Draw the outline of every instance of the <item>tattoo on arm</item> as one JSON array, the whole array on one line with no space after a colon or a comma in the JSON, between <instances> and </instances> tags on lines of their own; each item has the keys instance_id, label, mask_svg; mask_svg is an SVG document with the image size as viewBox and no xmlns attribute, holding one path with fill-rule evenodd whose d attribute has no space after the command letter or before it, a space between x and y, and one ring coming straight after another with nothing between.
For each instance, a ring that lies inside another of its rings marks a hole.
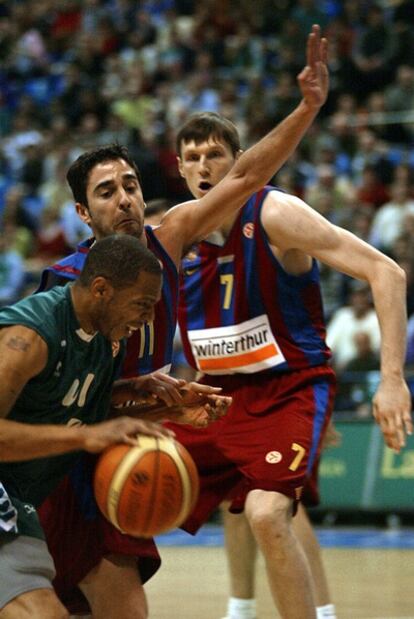
<instances>
[{"instance_id":1,"label":"tattoo on arm","mask_svg":"<svg viewBox=\"0 0 414 619\"><path fill-rule=\"evenodd\" d=\"M25 340L21 337L17 336L13 336L6 342L6 346L13 350L24 351L24 352L28 350L30 346L30 343Z\"/></svg>"}]
</instances>

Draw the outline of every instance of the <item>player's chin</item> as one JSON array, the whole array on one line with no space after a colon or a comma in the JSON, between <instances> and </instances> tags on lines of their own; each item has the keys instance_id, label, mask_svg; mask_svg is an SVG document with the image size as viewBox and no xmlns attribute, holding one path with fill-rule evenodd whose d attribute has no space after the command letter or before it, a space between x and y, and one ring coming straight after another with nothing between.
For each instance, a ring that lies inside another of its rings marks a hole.
<instances>
[{"instance_id":1,"label":"player's chin","mask_svg":"<svg viewBox=\"0 0 414 619\"><path fill-rule=\"evenodd\" d=\"M143 225L135 221L130 220L121 224L117 227L115 232L118 234L123 234L133 236L137 238L141 236L143 229Z\"/></svg>"}]
</instances>

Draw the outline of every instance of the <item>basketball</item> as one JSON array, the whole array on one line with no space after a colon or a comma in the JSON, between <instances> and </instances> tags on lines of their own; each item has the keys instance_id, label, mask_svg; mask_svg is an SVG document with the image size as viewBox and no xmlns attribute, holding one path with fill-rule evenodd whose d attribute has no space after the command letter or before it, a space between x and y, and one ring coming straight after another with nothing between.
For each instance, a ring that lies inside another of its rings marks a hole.
<instances>
[{"instance_id":1,"label":"basketball","mask_svg":"<svg viewBox=\"0 0 414 619\"><path fill-rule=\"evenodd\" d=\"M192 510L198 497L199 487L199 480L196 467L188 451L178 442L170 438L157 438L139 435L136 446L119 444L107 448L101 455L96 466L94 478L94 490L97 503L104 516L120 531L135 537L148 538L168 531L182 524Z\"/></svg>"}]
</instances>

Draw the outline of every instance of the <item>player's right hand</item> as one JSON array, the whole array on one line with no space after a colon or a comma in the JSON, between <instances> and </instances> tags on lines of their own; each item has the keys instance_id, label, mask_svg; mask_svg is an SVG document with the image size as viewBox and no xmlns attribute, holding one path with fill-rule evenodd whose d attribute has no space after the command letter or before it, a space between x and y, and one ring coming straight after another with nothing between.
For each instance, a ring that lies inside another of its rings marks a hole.
<instances>
[{"instance_id":1,"label":"player's right hand","mask_svg":"<svg viewBox=\"0 0 414 619\"><path fill-rule=\"evenodd\" d=\"M123 416L96 424L81 426L84 433L84 450L93 453L99 453L107 447L111 445L121 443L131 445L136 445L136 438L137 434L142 434L158 438L167 437L173 437L174 433L166 428L162 427L160 424L144 420L136 419L127 416Z\"/></svg>"},{"instance_id":2,"label":"player's right hand","mask_svg":"<svg viewBox=\"0 0 414 619\"><path fill-rule=\"evenodd\" d=\"M320 26L314 25L307 41L307 64L297 78L304 102L312 109L317 111L325 102L327 98L329 89L329 74L327 65L328 59L327 48L328 44L326 39L320 37Z\"/></svg>"}]
</instances>

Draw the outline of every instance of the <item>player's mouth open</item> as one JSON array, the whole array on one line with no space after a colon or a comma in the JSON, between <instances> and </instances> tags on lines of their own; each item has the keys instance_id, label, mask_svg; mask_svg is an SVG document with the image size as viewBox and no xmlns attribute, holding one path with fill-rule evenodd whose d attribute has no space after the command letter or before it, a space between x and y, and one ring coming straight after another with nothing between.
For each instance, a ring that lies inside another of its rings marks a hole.
<instances>
[{"instance_id":1,"label":"player's mouth open","mask_svg":"<svg viewBox=\"0 0 414 619\"><path fill-rule=\"evenodd\" d=\"M203 191L207 191L211 189L213 185L210 183L206 181L203 181L199 183L199 189L201 189Z\"/></svg>"}]
</instances>

